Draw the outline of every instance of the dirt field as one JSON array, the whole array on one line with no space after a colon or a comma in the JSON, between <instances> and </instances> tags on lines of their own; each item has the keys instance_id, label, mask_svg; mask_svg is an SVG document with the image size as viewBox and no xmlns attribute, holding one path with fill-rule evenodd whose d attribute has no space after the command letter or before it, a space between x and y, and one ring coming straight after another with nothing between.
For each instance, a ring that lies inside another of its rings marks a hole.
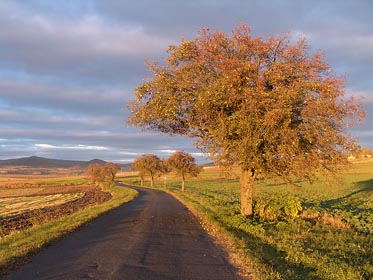
<instances>
[{"instance_id":1,"label":"dirt field","mask_svg":"<svg viewBox=\"0 0 373 280\"><path fill-rule=\"evenodd\" d=\"M59 205L72 201L76 200L82 197L85 193L70 193L66 194L60 193L59 194L31 196L15 197L0 198L0 205L2 206L0 209L0 218L3 217L11 216L22 213L22 212L29 211L41 208Z\"/></svg>"},{"instance_id":2,"label":"dirt field","mask_svg":"<svg viewBox=\"0 0 373 280\"><path fill-rule=\"evenodd\" d=\"M0 238L8 235L14 232L20 231L30 227L35 224L39 224L64 215L69 215L79 210L111 199L111 194L103 191L95 186L78 183L80 178L69 178L64 181L61 176L54 176L55 183L51 178L52 176L31 175L9 176L0 176ZM42 184L39 182L46 182Z\"/></svg>"},{"instance_id":3,"label":"dirt field","mask_svg":"<svg viewBox=\"0 0 373 280\"><path fill-rule=\"evenodd\" d=\"M24 211L20 213L0 218L0 232L3 237L10 234L13 232L23 230L34 225L35 224L39 224L64 215L69 215L79 210L87 207L93 205L102 203L110 199L111 197L110 193L104 192L96 188L95 190L87 192L81 197L75 200L71 201L58 205L44 207L31 210Z\"/></svg>"}]
</instances>

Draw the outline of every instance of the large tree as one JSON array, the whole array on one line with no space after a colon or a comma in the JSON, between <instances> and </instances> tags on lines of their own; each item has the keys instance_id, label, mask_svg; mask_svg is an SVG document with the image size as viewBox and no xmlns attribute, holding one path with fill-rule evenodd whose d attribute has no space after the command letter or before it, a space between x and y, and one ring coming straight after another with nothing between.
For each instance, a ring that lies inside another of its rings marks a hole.
<instances>
[{"instance_id":1,"label":"large tree","mask_svg":"<svg viewBox=\"0 0 373 280\"><path fill-rule=\"evenodd\" d=\"M139 172L139 174L141 181L141 186L143 186L144 182L144 175L148 174L151 178L151 187L155 186L154 185L155 176L164 172L165 167L162 161L158 156L151 154L143 154L143 155L136 159L132 164L132 169Z\"/></svg>"},{"instance_id":2,"label":"large tree","mask_svg":"<svg viewBox=\"0 0 373 280\"><path fill-rule=\"evenodd\" d=\"M185 180L187 175L196 176L202 171L202 168L195 163L195 158L190 154L186 152L178 151L177 151L168 158L167 157L166 163L172 170L176 172L177 175L181 178L182 182L181 190L184 192L185 188Z\"/></svg>"},{"instance_id":3,"label":"large tree","mask_svg":"<svg viewBox=\"0 0 373 280\"><path fill-rule=\"evenodd\" d=\"M346 132L347 127L363 116L362 106L351 98L345 98L344 77L338 77L324 60L321 52L311 55L306 41L302 38L293 44L290 35L263 37L252 37L250 28L243 24L232 31L231 36L219 31L201 29L195 40L182 40L179 46L169 46L166 64L149 63L148 66L153 75L135 89L136 99L129 104L132 114L128 123L147 129L156 130L170 135L181 134L195 138L197 147L201 148L211 157L220 162L238 164L242 171L240 183L241 189L241 211L244 216L252 215L253 186L258 176L278 176L287 181L294 177L312 179L321 171L333 170L340 163L344 162L347 150L351 149L354 144Z\"/></svg>"}]
</instances>

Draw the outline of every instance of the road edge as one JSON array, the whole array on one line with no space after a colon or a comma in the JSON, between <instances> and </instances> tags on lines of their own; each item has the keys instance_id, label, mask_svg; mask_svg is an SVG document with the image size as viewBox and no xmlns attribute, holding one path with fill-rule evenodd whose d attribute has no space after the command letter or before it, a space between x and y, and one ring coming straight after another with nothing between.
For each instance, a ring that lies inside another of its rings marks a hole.
<instances>
[{"instance_id":1,"label":"road edge","mask_svg":"<svg viewBox=\"0 0 373 280\"><path fill-rule=\"evenodd\" d=\"M188 209L199 221L201 225L203 230L208 234L216 245L222 248L223 251L227 254L228 260L231 265L237 269L239 276L245 279L254 280L258 279L256 276L257 272L249 269L249 268L253 266L248 258L243 258L244 254L237 246L235 241L229 235L224 229L220 228L211 221L208 220L207 216L203 213L199 211L190 203L184 200L179 196L171 191L167 189L158 188L154 188L143 186L132 185L122 182L123 186L141 188L154 190L161 191L170 195L176 199Z\"/></svg>"}]
</instances>

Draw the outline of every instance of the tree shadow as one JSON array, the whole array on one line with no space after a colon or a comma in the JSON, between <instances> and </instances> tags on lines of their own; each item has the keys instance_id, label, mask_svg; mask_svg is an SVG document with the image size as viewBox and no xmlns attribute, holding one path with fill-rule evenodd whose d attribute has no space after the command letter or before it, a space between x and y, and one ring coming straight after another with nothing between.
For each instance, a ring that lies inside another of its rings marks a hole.
<instances>
[{"instance_id":1,"label":"tree shadow","mask_svg":"<svg viewBox=\"0 0 373 280\"><path fill-rule=\"evenodd\" d=\"M350 212L357 213L358 213L364 210L356 207L356 205L352 204L349 200L355 196L365 193L369 193L373 192L373 179L368 179L370 180L360 181L354 184L358 187L358 190L352 192L344 196L335 199L327 200L321 203L320 205L322 208L329 209L334 209L339 206L343 206L344 209Z\"/></svg>"},{"instance_id":2,"label":"tree shadow","mask_svg":"<svg viewBox=\"0 0 373 280\"><path fill-rule=\"evenodd\" d=\"M227 231L232 233L235 237L243 241L243 249L249 251L250 255L257 259L259 262L263 263L272 269L273 272L279 274L281 278L279 279L290 279L288 280L302 279L323 280L323 278L318 277L316 274L317 270L314 268L300 263L296 263L288 260L286 252L280 250L259 237L245 231L241 229L234 227L228 225L222 221L218 221ZM218 216L215 218L219 220Z\"/></svg>"}]
</instances>

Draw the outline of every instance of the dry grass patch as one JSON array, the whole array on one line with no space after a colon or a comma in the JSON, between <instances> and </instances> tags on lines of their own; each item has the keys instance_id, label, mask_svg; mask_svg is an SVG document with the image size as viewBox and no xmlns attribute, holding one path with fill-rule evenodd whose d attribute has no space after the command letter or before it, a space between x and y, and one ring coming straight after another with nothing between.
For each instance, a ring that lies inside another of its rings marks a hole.
<instances>
[{"instance_id":1,"label":"dry grass patch","mask_svg":"<svg viewBox=\"0 0 373 280\"><path fill-rule=\"evenodd\" d=\"M80 198L85 194L82 193L72 193L68 194L60 194L37 196L18 197L4 198L0 198L0 217L5 217L22 213L23 212L50 206L54 206L63 204L67 202L76 200Z\"/></svg>"},{"instance_id":2,"label":"dry grass patch","mask_svg":"<svg viewBox=\"0 0 373 280\"><path fill-rule=\"evenodd\" d=\"M26 196L30 196L35 195L44 190L44 188L40 187L36 187L32 188L0 188L0 198L22 197Z\"/></svg>"},{"instance_id":3,"label":"dry grass patch","mask_svg":"<svg viewBox=\"0 0 373 280\"><path fill-rule=\"evenodd\" d=\"M338 229L349 229L352 227L340 217L331 215L331 214L326 213L322 213L322 214L318 212L314 213L305 211L300 216L302 219L315 222L315 224L323 225L327 225L333 228Z\"/></svg>"},{"instance_id":4,"label":"dry grass patch","mask_svg":"<svg viewBox=\"0 0 373 280\"><path fill-rule=\"evenodd\" d=\"M318 221L321 225L328 225L332 227L332 228L341 229L349 229L350 227L350 225L344 221L339 217L334 216L326 213L325 213L321 215Z\"/></svg>"}]
</instances>

